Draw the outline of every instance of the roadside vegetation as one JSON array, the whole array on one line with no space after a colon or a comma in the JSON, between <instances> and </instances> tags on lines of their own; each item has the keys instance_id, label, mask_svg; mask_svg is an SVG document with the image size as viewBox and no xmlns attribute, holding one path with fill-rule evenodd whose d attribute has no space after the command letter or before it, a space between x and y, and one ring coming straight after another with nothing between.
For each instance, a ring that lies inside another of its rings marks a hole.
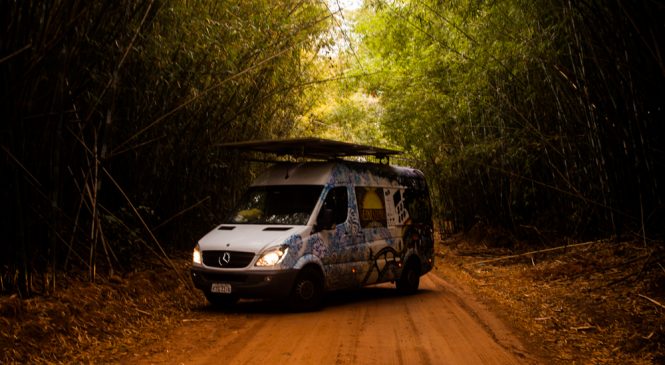
<instances>
[{"instance_id":1,"label":"roadside vegetation","mask_svg":"<svg viewBox=\"0 0 665 365\"><path fill-rule=\"evenodd\" d=\"M441 241L439 262L436 272L455 285L469 290L497 314L520 335L529 351L546 364L659 364L665 362L665 343L663 335L665 305L662 294L665 290L665 271L663 264L663 246L645 246L639 241L618 242L599 240L570 244L525 252L518 254L499 245L492 231L478 225L465 235L448 235Z\"/></svg>"},{"instance_id":2,"label":"roadside vegetation","mask_svg":"<svg viewBox=\"0 0 665 365\"><path fill-rule=\"evenodd\" d=\"M665 358L663 303L661 298L665 285L665 271L662 267L662 247L644 247L642 243L628 241L617 243L599 240L555 247L519 254L500 245L495 231L479 225L466 234L443 235L437 242L436 268L430 275L438 275L459 289L475 297L507 324L522 338L531 358L546 364L660 364ZM21 300L17 295L0 297L0 346L2 363L85 363L104 364L133 363L132 359L145 359L160 350L164 334L198 320L207 312L237 317L236 313L220 313L211 308L201 293L179 280L178 275L187 276L190 263L188 256L173 257L176 272L153 259L141 260L141 270L107 278L101 277L93 284L84 278L62 277L60 290L50 295ZM330 306L336 305L333 292Z\"/></svg>"},{"instance_id":3,"label":"roadside vegetation","mask_svg":"<svg viewBox=\"0 0 665 365\"><path fill-rule=\"evenodd\" d=\"M665 295L662 286L664 228L665 102L665 6L655 1L501 1L365 0L359 9L339 11L337 1L243 1L107 0L80 2L53 0L38 3L4 1L0 6L0 154L1 208L0 277L2 336L3 361L30 361L21 345L32 350L26 339L39 335L60 343L86 343L86 323L64 320L100 309L91 302L133 295L125 287L134 273L172 271L180 292L189 285L183 260L198 239L227 212L262 165L248 162L236 154L218 147L224 142L314 136L401 149L405 154L391 162L423 169L430 184L437 223L445 234L486 230L503 256L603 239L602 251L587 250L527 275L561 291L583 275L563 278L564 269L596 267L595 276L614 284L601 285L583 295L601 302L624 283L641 290L626 294L634 305L632 314L649 310L662 317ZM610 363L613 354L642 348L662 358L663 326L645 327L630 341L601 354ZM575 333L601 334L613 325L588 317L573 325L546 311L538 322L546 331L579 326ZM67 294L73 283L90 283L85 295ZM53 303L34 318L30 307L43 302ZM197 299L185 296L173 306L183 309ZM75 297L92 306L75 313ZM63 327L79 334L74 342L65 339ZM473 280L483 279L484 271L466 270ZM42 353L41 361L60 361L58 355ZM500 267L493 263L487 271L501 277ZM136 307L133 313L152 312L149 307ZM14 327L19 321L34 328Z\"/></svg>"}]
</instances>

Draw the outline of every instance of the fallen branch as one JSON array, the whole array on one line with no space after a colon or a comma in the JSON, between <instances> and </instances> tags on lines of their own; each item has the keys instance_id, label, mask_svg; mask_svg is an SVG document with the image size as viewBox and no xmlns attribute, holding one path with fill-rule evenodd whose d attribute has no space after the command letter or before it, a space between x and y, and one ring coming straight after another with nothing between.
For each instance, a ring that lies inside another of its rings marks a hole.
<instances>
[{"instance_id":1,"label":"fallen branch","mask_svg":"<svg viewBox=\"0 0 665 365\"><path fill-rule=\"evenodd\" d=\"M146 311L140 310L142 309L134 308L136 312L138 312L145 315L152 316L152 314Z\"/></svg>"},{"instance_id":2,"label":"fallen branch","mask_svg":"<svg viewBox=\"0 0 665 365\"><path fill-rule=\"evenodd\" d=\"M571 327L572 330L579 331L591 331L596 330L596 326L586 325L585 326Z\"/></svg>"},{"instance_id":3,"label":"fallen branch","mask_svg":"<svg viewBox=\"0 0 665 365\"><path fill-rule=\"evenodd\" d=\"M577 247L599 243L603 242L605 240L598 240L594 241L569 245L567 245L551 248L523 253L522 254L512 255L502 257L486 260L476 262L470 264L474 265L481 264L509 259L526 256L546 252L548 252L570 248Z\"/></svg>"},{"instance_id":4,"label":"fallen branch","mask_svg":"<svg viewBox=\"0 0 665 365\"><path fill-rule=\"evenodd\" d=\"M664 309L665 309L665 305L664 305L657 301L644 295L640 294L638 294L638 296L643 298L660 307Z\"/></svg>"}]
</instances>

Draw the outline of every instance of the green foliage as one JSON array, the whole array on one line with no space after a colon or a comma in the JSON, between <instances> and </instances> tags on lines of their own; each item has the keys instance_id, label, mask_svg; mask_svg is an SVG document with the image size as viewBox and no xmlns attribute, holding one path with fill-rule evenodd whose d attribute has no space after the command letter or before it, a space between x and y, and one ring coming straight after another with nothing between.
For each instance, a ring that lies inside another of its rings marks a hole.
<instances>
[{"instance_id":1,"label":"green foliage","mask_svg":"<svg viewBox=\"0 0 665 365\"><path fill-rule=\"evenodd\" d=\"M139 146L140 159L158 160L168 164L167 168L151 165L152 173L134 176L130 184L149 188L142 191L141 201L146 201L168 214L174 214L208 196L213 199L208 212L195 221L202 233L234 202L232 198L250 178L245 163L217 148L217 144L228 141L279 138L287 136L303 107L302 85L312 77L301 55L317 44L312 35L326 30L326 15L318 5L255 1L232 4L215 2L190 4L176 2L162 9L161 16L146 36L146 49L137 60L136 69L131 73L150 76L137 82L150 85L151 94L147 94L137 85L133 85L127 94L141 106L146 120L134 128L118 130L124 146ZM141 144L153 140L159 141L144 148ZM167 184L154 184L163 180Z\"/></svg>"},{"instance_id":2,"label":"green foliage","mask_svg":"<svg viewBox=\"0 0 665 365\"><path fill-rule=\"evenodd\" d=\"M3 2L1 9L3 40L0 44L1 111L3 118L0 140L2 148L2 231L7 233L1 247L3 283L11 283L28 293L33 291L31 273L77 267L87 270L92 280L98 268L111 271L126 264L123 255L146 250L162 256L166 249L193 247L194 240L218 221L253 174L247 163L216 147L220 143L239 140L287 137L306 106L303 89L314 77L310 56L325 43L331 15L320 1L206 1L186 2L171 0L69 2L56 0L43 3Z\"/></svg>"},{"instance_id":3,"label":"green foliage","mask_svg":"<svg viewBox=\"0 0 665 365\"><path fill-rule=\"evenodd\" d=\"M360 91L353 93L340 92L333 83L328 89L328 97L323 99L306 114L299 119L296 134L300 136L317 136L323 138L388 147L392 145L384 135L380 120L383 110L376 97Z\"/></svg>"},{"instance_id":4,"label":"green foliage","mask_svg":"<svg viewBox=\"0 0 665 365\"><path fill-rule=\"evenodd\" d=\"M93 279L98 268L110 271L130 264L122 256L145 250L163 256L167 249L188 248L229 208L253 173L250 165L216 146L229 141L311 135L405 149L410 162L428 173L439 215L452 216L461 228L480 220L534 233L550 230L573 236L632 233L644 236L663 234L663 130L665 85L663 7L654 2L506 0L502 1L366 0L364 8L343 19L321 1L188 1L164 0L71 2L54 0L44 2L1 2L0 15L3 38L0 44L0 180L3 184L1 217L3 237L0 256L3 291L21 287L26 294L34 290L33 273L79 268ZM347 19L355 32L344 31Z\"/></svg>"},{"instance_id":5,"label":"green foliage","mask_svg":"<svg viewBox=\"0 0 665 365\"><path fill-rule=\"evenodd\" d=\"M652 168L664 162L655 146L662 141L664 67L655 55L662 50L663 32L658 20L664 8L645 3L626 5L592 0L570 3L556 1L536 2L518 0L494 2L460 1L447 2L420 0L406 1L367 1L355 29L363 40L361 52L364 67L372 77L365 78L364 88L378 93L383 110L381 121L385 134L423 162L437 196L440 213L452 214L461 228L480 220L518 230L534 227L576 236L622 232L622 226L637 230L644 229L655 235L662 232L662 181Z\"/></svg>"}]
</instances>

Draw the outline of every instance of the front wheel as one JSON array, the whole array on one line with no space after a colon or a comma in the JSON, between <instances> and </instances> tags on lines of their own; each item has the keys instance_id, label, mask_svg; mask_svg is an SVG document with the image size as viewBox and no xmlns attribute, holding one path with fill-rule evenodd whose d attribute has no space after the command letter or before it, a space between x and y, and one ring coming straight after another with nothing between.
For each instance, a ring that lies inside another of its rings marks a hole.
<instances>
[{"instance_id":1,"label":"front wheel","mask_svg":"<svg viewBox=\"0 0 665 365\"><path fill-rule=\"evenodd\" d=\"M305 267L297 276L290 295L290 306L297 311L312 311L320 308L323 296L323 278L319 271L311 267Z\"/></svg>"},{"instance_id":2,"label":"front wheel","mask_svg":"<svg viewBox=\"0 0 665 365\"><path fill-rule=\"evenodd\" d=\"M403 270L401 276L398 280L396 285L399 292L403 294L414 294L417 292L419 285L420 273L419 266L416 261L409 261Z\"/></svg>"}]
</instances>

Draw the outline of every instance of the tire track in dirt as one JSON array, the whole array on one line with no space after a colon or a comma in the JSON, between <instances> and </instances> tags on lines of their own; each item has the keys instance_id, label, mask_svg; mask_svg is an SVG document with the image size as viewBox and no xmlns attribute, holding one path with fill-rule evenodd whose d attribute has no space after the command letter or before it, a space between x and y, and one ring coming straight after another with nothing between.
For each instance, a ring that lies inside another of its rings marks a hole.
<instances>
[{"instance_id":1,"label":"tire track in dirt","mask_svg":"<svg viewBox=\"0 0 665 365\"><path fill-rule=\"evenodd\" d=\"M413 296L399 296L393 286L386 284L353 291L330 293L325 309L312 313L290 313L274 309L274 302L241 302L233 313L216 312L207 307L198 312L195 318L185 323L162 342L153 346L141 355L129 358L123 363L154 364L279 364L436 364L522 364L537 363L526 355L519 340L489 311L463 291L455 289L451 284L433 274L421 278L421 290Z\"/></svg>"},{"instance_id":2,"label":"tire track in dirt","mask_svg":"<svg viewBox=\"0 0 665 365\"><path fill-rule=\"evenodd\" d=\"M432 275L427 277L434 282L444 295L452 300L482 326L485 331L491 336L494 341L508 351L530 362L538 362L530 358L523 345L508 326L504 323L472 295L461 287L456 286L444 279L436 275ZM449 317L450 320L457 320L459 318Z\"/></svg>"},{"instance_id":3,"label":"tire track in dirt","mask_svg":"<svg viewBox=\"0 0 665 365\"><path fill-rule=\"evenodd\" d=\"M336 363L338 365L353 363L357 363L357 358L359 338L364 330L370 314L366 307L360 307L359 310L362 314L359 321L353 314L347 314L345 323L351 327L350 331L348 344L339 346L342 348L347 348L346 352L343 356L339 356L343 353L339 351Z\"/></svg>"}]
</instances>

